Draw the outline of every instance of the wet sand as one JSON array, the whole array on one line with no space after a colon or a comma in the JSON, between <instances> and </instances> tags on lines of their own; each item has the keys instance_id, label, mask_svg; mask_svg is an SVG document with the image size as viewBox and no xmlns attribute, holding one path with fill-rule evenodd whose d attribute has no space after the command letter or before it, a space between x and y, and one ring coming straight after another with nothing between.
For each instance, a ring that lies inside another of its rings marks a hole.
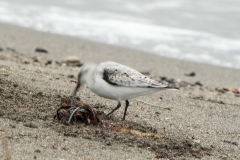
<instances>
[{"instance_id":1,"label":"wet sand","mask_svg":"<svg viewBox=\"0 0 240 160\"><path fill-rule=\"evenodd\" d=\"M156 158L171 159L193 159L197 158L208 159L240 159L240 95L228 89L239 87L240 75L239 70L232 69L165 58L129 49L122 48L70 37L39 32L15 26L0 23L0 48L3 48L0 52L0 132L1 136L0 159L152 159ZM74 55L80 58L81 62L91 61L97 63L110 60L124 64L143 72L149 72L149 76L157 79L161 76L193 84L199 81L201 85L193 85L181 86L179 91L164 91L131 100L126 120L122 123L123 107L116 111L112 117L104 119L104 115L116 106L117 102L99 97L91 92L85 87L77 94L83 102L90 104L101 114L102 123L97 125L64 125L53 119L59 104L67 98L75 86L76 77L79 67L69 66L61 62L69 55ZM185 76L185 73L193 71L197 74L193 77ZM38 47L46 49L48 53L34 51ZM142 102L142 101L157 105L152 106ZM162 109L166 107L171 109Z\"/></svg>"}]
</instances>

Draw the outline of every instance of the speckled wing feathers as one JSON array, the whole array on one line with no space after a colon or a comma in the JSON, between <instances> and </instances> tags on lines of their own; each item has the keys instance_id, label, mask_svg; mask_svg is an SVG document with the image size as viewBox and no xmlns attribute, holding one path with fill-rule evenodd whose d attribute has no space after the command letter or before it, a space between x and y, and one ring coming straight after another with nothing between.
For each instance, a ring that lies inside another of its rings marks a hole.
<instances>
[{"instance_id":1,"label":"speckled wing feathers","mask_svg":"<svg viewBox=\"0 0 240 160\"><path fill-rule=\"evenodd\" d=\"M163 88L167 87L163 84L151 79L147 77L135 70L129 67L113 62L104 62L99 65L98 68L102 70L99 72L101 72L105 81L112 85L122 86L133 87L141 87L145 88L147 87L154 88Z\"/></svg>"}]
</instances>

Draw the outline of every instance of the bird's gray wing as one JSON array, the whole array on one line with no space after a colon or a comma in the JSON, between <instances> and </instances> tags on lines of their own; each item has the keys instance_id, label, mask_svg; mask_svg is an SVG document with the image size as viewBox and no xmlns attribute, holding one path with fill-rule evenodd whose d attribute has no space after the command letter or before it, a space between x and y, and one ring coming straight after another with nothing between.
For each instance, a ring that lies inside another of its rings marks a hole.
<instances>
[{"instance_id":1,"label":"bird's gray wing","mask_svg":"<svg viewBox=\"0 0 240 160\"><path fill-rule=\"evenodd\" d=\"M135 87L140 87L147 88L145 87L156 88L163 88L167 87L167 86L154 80L149 78L135 70L129 67L113 62L107 62L109 63L104 62L107 63L101 66L102 70L102 78L108 83L112 85L120 86Z\"/></svg>"}]
</instances>

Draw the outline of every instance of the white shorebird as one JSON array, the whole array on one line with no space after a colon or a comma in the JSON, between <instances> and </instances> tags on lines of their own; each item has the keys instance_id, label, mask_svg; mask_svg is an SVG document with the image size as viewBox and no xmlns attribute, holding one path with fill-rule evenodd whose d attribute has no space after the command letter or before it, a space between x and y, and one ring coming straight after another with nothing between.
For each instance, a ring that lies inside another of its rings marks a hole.
<instances>
[{"instance_id":1,"label":"white shorebird","mask_svg":"<svg viewBox=\"0 0 240 160\"><path fill-rule=\"evenodd\" d=\"M163 90L170 89L175 89L175 88L167 86L161 83L149 78L135 70L127 66L113 62L104 62L97 65L93 63L86 63L82 66L80 72L79 70L77 85L72 94L72 96L75 96L82 83L83 84L87 84L88 88L93 92L98 95L105 98L116 100L118 101L118 105L109 113L106 115L108 116L121 107L121 100L125 100L126 104L124 113L122 121L125 120L126 113L129 105L129 101L128 100L136 97L152 93Z\"/></svg>"}]
</instances>

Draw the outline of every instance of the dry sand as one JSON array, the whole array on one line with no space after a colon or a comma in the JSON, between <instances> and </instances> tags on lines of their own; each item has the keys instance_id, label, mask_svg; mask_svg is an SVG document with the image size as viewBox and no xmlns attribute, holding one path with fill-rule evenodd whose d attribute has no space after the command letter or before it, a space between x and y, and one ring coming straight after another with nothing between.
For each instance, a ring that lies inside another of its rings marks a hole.
<instances>
[{"instance_id":1,"label":"dry sand","mask_svg":"<svg viewBox=\"0 0 240 160\"><path fill-rule=\"evenodd\" d=\"M70 37L44 33L5 24L0 24L0 64L0 146L0 159L105 159L153 159L157 158L168 159L240 159L240 94L229 91L225 92L223 88L240 87L240 71L231 69L170 59L148 54L133 50L88 41ZM92 61L97 63L109 60L124 64L143 72L149 72L151 77L165 76L169 78L179 79L190 83L201 82L203 86L193 85L195 86L180 87L179 91L164 91L131 100L126 120L122 123L123 107L116 111L113 116L108 119L103 117L104 113L108 113L118 102L102 98L92 93L85 86L78 94L82 101L90 104L97 110L102 113L102 124L84 126L63 125L53 119L57 109L62 100L69 96L75 85L74 81L79 67L74 67L56 64L44 65L48 60L61 62L67 55L74 55L79 57L81 62ZM45 48L49 53L34 52L37 47ZM192 77L184 76L185 72L195 71L196 76ZM159 105L153 106L140 102L139 100ZM167 110L160 107L171 107ZM72 79L70 75L75 75ZM216 87L220 88L217 92Z\"/></svg>"}]
</instances>

